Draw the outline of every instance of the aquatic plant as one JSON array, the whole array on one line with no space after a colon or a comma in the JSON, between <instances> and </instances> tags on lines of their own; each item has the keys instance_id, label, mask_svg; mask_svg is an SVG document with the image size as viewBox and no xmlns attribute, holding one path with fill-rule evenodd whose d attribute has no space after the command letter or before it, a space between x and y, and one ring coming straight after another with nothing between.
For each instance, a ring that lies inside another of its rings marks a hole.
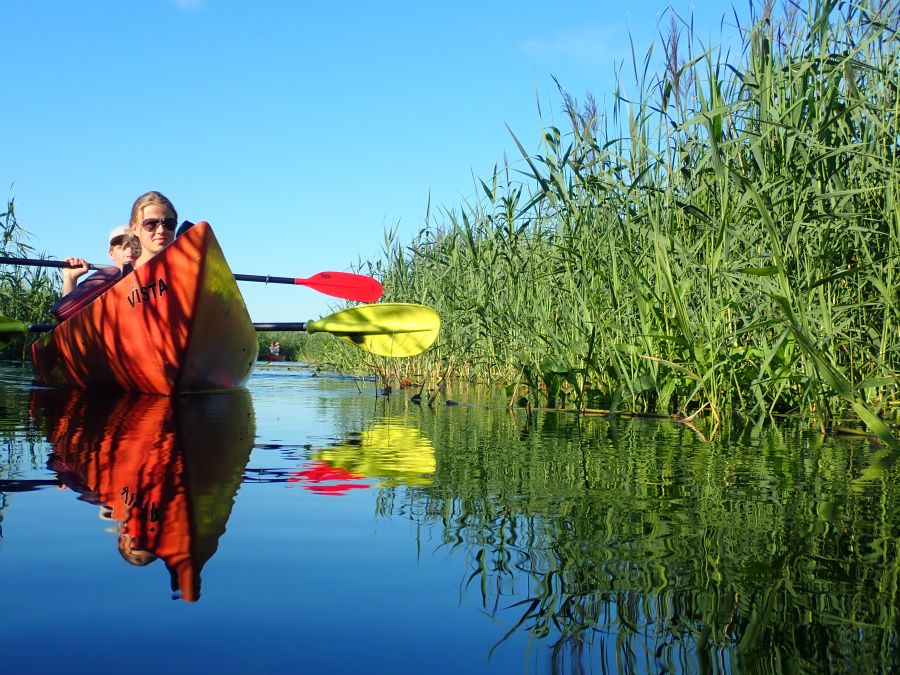
<instances>
[{"instance_id":1,"label":"aquatic plant","mask_svg":"<svg viewBox=\"0 0 900 675\"><path fill-rule=\"evenodd\" d=\"M31 323L43 323L52 320L50 309L58 298L61 285L58 274L48 273L46 269L14 265L0 265L0 315ZM0 234L2 241L0 255L11 257L35 257L35 249L26 242L31 235L19 225L16 217L14 199L9 199L5 213L0 213ZM12 344L3 346L0 356L24 358L29 340L16 340Z\"/></svg>"},{"instance_id":2,"label":"aquatic plant","mask_svg":"<svg viewBox=\"0 0 900 675\"><path fill-rule=\"evenodd\" d=\"M456 207L429 210L423 229L409 244L399 242L394 231L387 233L383 260L369 262L367 271L383 279L386 298L435 306L444 323L437 345L405 367L436 380L445 374L508 385L511 399L524 392L532 405L647 412L687 417L703 410L714 429L725 416L800 414L825 426L849 417L860 421L885 444L899 446L882 420L900 420L900 139L900 22L896 2L811 0L804 10L792 2L779 15L771 2L751 6L751 25L740 26L740 50L703 44L677 16L660 44L633 60L634 91L620 79L611 111L601 110L591 95L583 104L560 89L568 131L548 124L535 154L513 133L522 160L502 166L476 185L479 196ZM653 70L659 45L667 58L658 73Z\"/></svg>"}]
</instances>

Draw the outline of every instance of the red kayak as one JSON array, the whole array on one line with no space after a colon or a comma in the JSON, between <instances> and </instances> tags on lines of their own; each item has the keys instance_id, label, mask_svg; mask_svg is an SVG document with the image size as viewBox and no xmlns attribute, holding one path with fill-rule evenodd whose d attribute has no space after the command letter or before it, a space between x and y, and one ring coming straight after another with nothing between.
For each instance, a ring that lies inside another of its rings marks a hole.
<instances>
[{"instance_id":1,"label":"red kayak","mask_svg":"<svg viewBox=\"0 0 900 675\"><path fill-rule=\"evenodd\" d=\"M88 389L141 392L166 395L240 388L249 377L258 353L257 336L240 291L209 224L199 222L148 262L127 275L32 345L32 358L39 385Z\"/></svg>"}]
</instances>

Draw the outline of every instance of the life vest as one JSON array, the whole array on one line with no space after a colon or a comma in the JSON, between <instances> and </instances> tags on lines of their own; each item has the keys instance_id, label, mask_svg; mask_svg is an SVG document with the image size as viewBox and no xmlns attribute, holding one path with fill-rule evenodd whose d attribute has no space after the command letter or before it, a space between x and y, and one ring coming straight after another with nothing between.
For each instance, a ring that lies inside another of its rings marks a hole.
<instances>
[{"instance_id":1,"label":"life vest","mask_svg":"<svg viewBox=\"0 0 900 675\"><path fill-rule=\"evenodd\" d=\"M69 294L61 298L51 309L52 315L60 321L68 319L86 306L93 300L117 283L123 276L123 272L117 267L112 266L100 269L88 277ZM128 273L132 269L130 265L126 265L125 269Z\"/></svg>"}]
</instances>

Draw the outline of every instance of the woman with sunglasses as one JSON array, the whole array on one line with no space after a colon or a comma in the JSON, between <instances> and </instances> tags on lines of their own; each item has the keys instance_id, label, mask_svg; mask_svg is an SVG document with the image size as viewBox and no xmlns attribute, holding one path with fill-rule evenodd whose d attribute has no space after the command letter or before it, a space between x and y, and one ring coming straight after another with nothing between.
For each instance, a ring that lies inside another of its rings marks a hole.
<instances>
[{"instance_id":1,"label":"woman with sunglasses","mask_svg":"<svg viewBox=\"0 0 900 675\"><path fill-rule=\"evenodd\" d=\"M134 202L128 227L132 237L137 238L140 244L140 255L133 261L133 267L138 267L154 256L174 240L177 220L177 214L171 201L159 192L151 191L142 195ZM76 313L92 300L110 288L122 278L123 269L112 268L108 271L99 271L76 287L77 279L88 271L88 264L81 258L67 258L68 263L77 266L64 271L64 282L62 298L51 308L51 312L58 320L63 321Z\"/></svg>"},{"instance_id":2,"label":"woman with sunglasses","mask_svg":"<svg viewBox=\"0 0 900 675\"><path fill-rule=\"evenodd\" d=\"M139 266L154 256L174 240L177 214L171 201L159 192L151 191L140 196L133 204L129 225L123 227L122 239L128 239L127 243L131 245L131 237L123 237L130 233L139 243L134 245L134 251L140 250L140 254L127 260L134 267ZM78 279L89 271L88 264L81 258L72 257L65 260L74 267L63 269L63 297L75 290ZM123 266L113 252L114 240L110 239L110 255L122 271Z\"/></svg>"},{"instance_id":3,"label":"woman with sunglasses","mask_svg":"<svg viewBox=\"0 0 900 675\"><path fill-rule=\"evenodd\" d=\"M134 263L134 267L138 267L153 257L174 240L177 221L177 213L171 201L159 192L151 191L142 195L135 201L131 211L130 226L133 232L139 239L141 246L141 254Z\"/></svg>"}]
</instances>

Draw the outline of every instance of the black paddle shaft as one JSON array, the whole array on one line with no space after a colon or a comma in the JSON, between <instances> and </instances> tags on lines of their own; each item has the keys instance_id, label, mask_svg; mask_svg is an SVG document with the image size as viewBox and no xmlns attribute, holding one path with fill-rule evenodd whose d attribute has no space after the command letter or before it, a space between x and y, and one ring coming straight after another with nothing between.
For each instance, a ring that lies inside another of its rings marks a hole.
<instances>
[{"instance_id":1,"label":"black paddle shaft","mask_svg":"<svg viewBox=\"0 0 900 675\"><path fill-rule=\"evenodd\" d=\"M296 284L296 279L292 277L276 277L265 275L256 275L234 274L234 278L239 281L246 281L266 283L276 283L294 285Z\"/></svg>"},{"instance_id":2,"label":"black paddle shaft","mask_svg":"<svg viewBox=\"0 0 900 675\"><path fill-rule=\"evenodd\" d=\"M59 268L61 269L78 267L71 265L65 261L48 260L13 257L0 256L0 264L23 265L41 267ZM234 278L239 281L245 281L267 283L273 283L295 285L297 280L293 277L286 277L263 275L256 275L234 274ZM99 265L88 263L88 269L93 270L100 270L107 269L113 265Z\"/></svg>"},{"instance_id":3,"label":"black paddle shaft","mask_svg":"<svg viewBox=\"0 0 900 675\"><path fill-rule=\"evenodd\" d=\"M71 265L65 261L21 258L15 257L6 257L4 256L0 258L0 264L24 265L42 267L62 268L63 269L68 268L73 269L78 267L74 265ZM103 270L114 266L112 265L98 265L89 263L87 266L91 270Z\"/></svg>"},{"instance_id":4,"label":"black paddle shaft","mask_svg":"<svg viewBox=\"0 0 900 675\"><path fill-rule=\"evenodd\" d=\"M267 332L281 331L288 332L305 332L306 330L307 322L297 322L289 323L254 323L253 325L256 331Z\"/></svg>"},{"instance_id":5,"label":"black paddle shaft","mask_svg":"<svg viewBox=\"0 0 900 675\"><path fill-rule=\"evenodd\" d=\"M254 323L253 326L256 331L267 332L274 332L278 331L291 332L306 332L307 322L289 322L285 323ZM52 331L58 324L30 324L28 327L28 333L43 333Z\"/></svg>"}]
</instances>

